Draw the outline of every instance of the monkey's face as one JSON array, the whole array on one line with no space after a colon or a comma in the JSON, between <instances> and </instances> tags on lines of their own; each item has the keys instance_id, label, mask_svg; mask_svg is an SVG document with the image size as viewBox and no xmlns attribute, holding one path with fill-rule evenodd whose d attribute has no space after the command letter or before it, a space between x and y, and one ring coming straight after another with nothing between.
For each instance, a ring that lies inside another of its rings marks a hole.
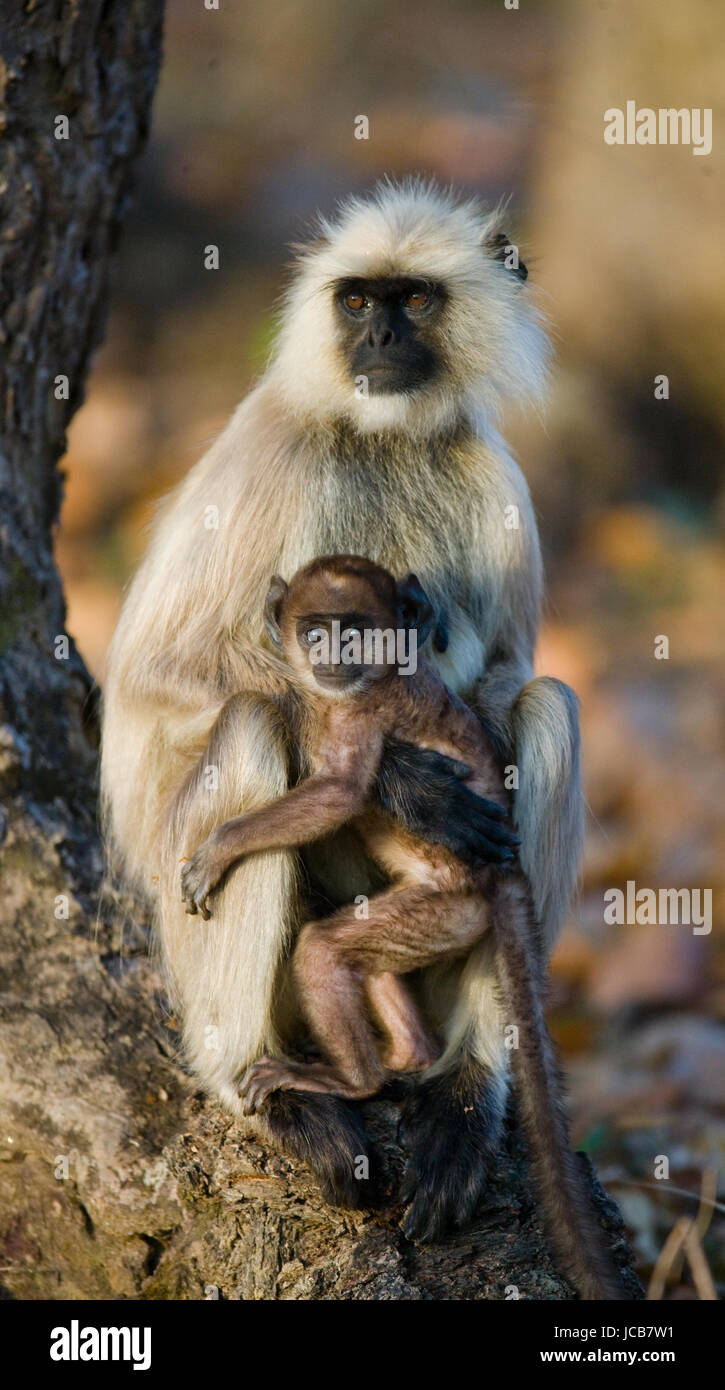
<instances>
[{"instance_id":1,"label":"monkey's face","mask_svg":"<svg viewBox=\"0 0 725 1390\"><path fill-rule=\"evenodd\" d=\"M443 362L437 331L446 300L444 287L416 277L387 277L373 279L345 278L335 286L334 303L339 325L341 347L352 378L369 396L413 392L426 388L442 370Z\"/></svg>"},{"instance_id":2,"label":"monkey's face","mask_svg":"<svg viewBox=\"0 0 725 1390\"><path fill-rule=\"evenodd\" d=\"M368 199L353 199L343 207L337 222L321 221L318 236L301 254L289 291L270 370L281 399L308 428L340 421L362 433L401 431L418 440L489 412L495 415L502 397L514 395L529 399L542 391L547 348L537 309L524 288L526 270L502 229L499 212L488 212L473 201L461 202L430 185L415 181L401 185L381 183Z\"/></svg>"},{"instance_id":3,"label":"monkey's face","mask_svg":"<svg viewBox=\"0 0 725 1390\"><path fill-rule=\"evenodd\" d=\"M339 560L314 563L295 577L288 590L282 610L281 631L283 650L305 684L333 697L354 694L392 675L396 668L395 630L399 620L394 579L388 572L363 559L343 557Z\"/></svg>"},{"instance_id":4,"label":"monkey's face","mask_svg":"<svg viewBox=\"0 0 725 1390\"><path fill-rule=\"evenodd\" d=\"M400 666L410 669L411 633L415 628L416 644L425 642L433 622L433 610L414 574L397 582L389 572L365 558L353 556L324 557L301 569L288 586L278 575L273 578L265 606L265 625L272 642L282 650L304 686L333 698L348 697L396 674Z\"/></svg>"},{"instance_id":5,"label":"monkey's face","mask_svg":"<svg viewBox=\"0 0 725 1390\"><path fill-rule=\"evenodd\" d=\"M379 636L387 631L394 631L395 614L389 610L367 611L353 609L323 613L315 612L300 615L296 620L294 636L301 659L293 657L293 662L309 684L311 679L312 683L328 695L350 695L388 677L395 669L395 648L391 646L392 660L389 664L385 659L388 644Z\"/></svg>"}]
</instances>

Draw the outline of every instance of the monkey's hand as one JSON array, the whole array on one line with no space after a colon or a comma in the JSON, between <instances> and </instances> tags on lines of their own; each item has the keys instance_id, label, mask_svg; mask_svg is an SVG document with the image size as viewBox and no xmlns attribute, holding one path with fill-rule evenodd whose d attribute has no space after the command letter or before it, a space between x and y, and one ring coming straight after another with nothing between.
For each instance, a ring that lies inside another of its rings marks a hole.
<instances>
[{"instance_id":1,"label":"monkey's hand","mask_svg":"<svg viewBox=\"0 0 725 1390\"><path fill-rule=\"evenodd\" d=\"M190 860L183 866L181 874L182 900L185 904L187 914L193 915L200 913L204 920L208 920L212 916L208 901L229 867L229 857L223 854L213 834L200 846Z\"/></svg>"},{"instance_id":2,"label":"monkey's hand","mask_svg":"<svg viewBox=\"0 0 725 1390\"><path fill-rule=\"evenodd\" d=\"M520 839L506 823L507 811L499 804L476 795L462 780L471 772L466 765L434 750L427 750L405 742L391 739L386 742L374 792L382 808L413 833L428 842L441 845L472 867L479 868L489 864L509 864L515 859Z\"/></svg>"}]
</instances>

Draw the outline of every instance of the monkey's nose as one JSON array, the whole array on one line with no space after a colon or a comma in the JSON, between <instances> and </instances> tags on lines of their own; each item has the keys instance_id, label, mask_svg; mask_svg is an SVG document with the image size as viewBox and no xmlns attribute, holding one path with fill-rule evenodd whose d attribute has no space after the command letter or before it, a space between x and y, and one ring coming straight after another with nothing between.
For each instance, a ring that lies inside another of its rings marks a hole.
<instances>
[{"instance_id":1,"label":"monkey's nose","mask_svg":"<svg viewBox=\"0 0 725 1390\"><path fill-rule=\"evenodd\" d=\"M390 346L394 341L394 335L392 329L388 326L371 329L368 336L368 342L371 347L377 348Z\"/></svg>"}]
</instances>

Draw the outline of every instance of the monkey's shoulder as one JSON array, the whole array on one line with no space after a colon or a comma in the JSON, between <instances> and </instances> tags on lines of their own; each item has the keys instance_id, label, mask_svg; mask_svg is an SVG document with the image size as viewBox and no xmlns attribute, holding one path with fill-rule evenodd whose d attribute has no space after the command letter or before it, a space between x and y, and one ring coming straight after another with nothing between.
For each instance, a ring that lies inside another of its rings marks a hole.
<instances>
[{"instance_id":1,"label":"monkey's shoulder","mask_svg":"<svg viewBox=\"0 0 725 1390\"><path fill-rule=\"evenodd\" d=\"M433 747L439 742L457 738L465 733L469 738L477 735L480 726L475 715L459 696L446 685L431 665L422 662L413 677L400 677L396 684L395 728L391 730L395 737L430 742Z\"/></svg>"}]
</instances>

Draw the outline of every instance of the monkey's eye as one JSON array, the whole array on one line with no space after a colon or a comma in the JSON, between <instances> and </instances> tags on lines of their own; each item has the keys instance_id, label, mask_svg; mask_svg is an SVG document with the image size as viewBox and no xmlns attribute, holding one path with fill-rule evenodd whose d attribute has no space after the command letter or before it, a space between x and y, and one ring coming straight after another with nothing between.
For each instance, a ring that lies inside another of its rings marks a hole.
<instances>
[{"instance_id":1,"label":"monkey's eye","mask_svg":"<svg viewBox=\"0 0 725 1390\"><path fill-rule=\"evenodd\" d=\"M304 635L307 643L311 645L318 643L324 639L326 635L324 628L314 627L307 630Z\"/></svg>"},{"instance_id":2,"label":"monkey's eye","mask_svg":"<svg viewBox=\"0 0 725 1390\"><path fill-rule=\"evenodd\" d=\"M346 307L354 312L358 312L369 306L369 302L361 292L350 292L344 296L344 303Z\"/></svg>"},{"instance_id":3,"label":"monkey's eye","mask_svg":"<svg viewBox=\"0 0 725 1390\"><path fill-rule=\"evenodd\" d=\"M354 640L362 638L362 633L360 629L355 627L351 627L344 630L341 635L342 640L347 641Z\"/></svg>"},{"instance_id":4,"label":"monkey's eye","mask_svg":"<svg viewBox=\"0 0 725 1390\"><path fill-rule=\"evenodd\" d=\"M430 303L431 295L429 291L424 289L419 289L410 292L405 298L405 304L406 308L415 312L424 308Z\"/></svg>"}]
</instances>

